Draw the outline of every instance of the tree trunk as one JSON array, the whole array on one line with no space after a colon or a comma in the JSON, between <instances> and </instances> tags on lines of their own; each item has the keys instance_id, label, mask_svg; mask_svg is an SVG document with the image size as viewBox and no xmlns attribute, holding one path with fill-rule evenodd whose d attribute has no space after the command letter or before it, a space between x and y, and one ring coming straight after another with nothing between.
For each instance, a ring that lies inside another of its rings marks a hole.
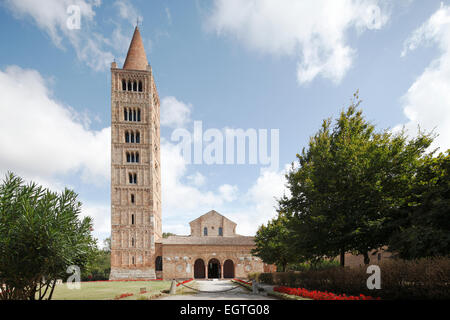
<instances>
[{"instance_id":1,"label":"tree trunk","mask_svg":"<svg viewBox=\"0 0 450 320\"><path fill-rule=\"evenodd\" d=\"M368 252L364 252L363 254L364 258L364 263L365 265L369 265L370 261L370 260Z\"/></svg>"},{"instance_id":2,"label":"tree trunk","mask_svg":"<svg viewBox=\"0 0 450 320\"><path fill-rule=\"evenodd\" d=\"M340 253L340 265L341 267L345 267L345 251L343 248Z\"/></svg>"}]
</instances>

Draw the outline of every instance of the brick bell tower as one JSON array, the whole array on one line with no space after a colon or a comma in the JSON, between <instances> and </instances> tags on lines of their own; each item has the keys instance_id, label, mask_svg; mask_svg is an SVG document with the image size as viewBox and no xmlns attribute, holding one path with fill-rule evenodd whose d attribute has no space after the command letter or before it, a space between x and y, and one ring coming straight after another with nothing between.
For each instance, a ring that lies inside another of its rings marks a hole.
<instances>
[{"instance_id":1,"label":"brick bell tower","mask_svg":"<svg viewBox=\"0 0 450 320\"><path fill-rule=\"evenodd\" d=\"M162 238L161 212L160 135L160 102L151 67L148 62L139 29L136 27L123 68L119 69L114 61L111 66L111 184L111 280L128 279L155 279L155 242Z\"/></svg>"}]
</instances>

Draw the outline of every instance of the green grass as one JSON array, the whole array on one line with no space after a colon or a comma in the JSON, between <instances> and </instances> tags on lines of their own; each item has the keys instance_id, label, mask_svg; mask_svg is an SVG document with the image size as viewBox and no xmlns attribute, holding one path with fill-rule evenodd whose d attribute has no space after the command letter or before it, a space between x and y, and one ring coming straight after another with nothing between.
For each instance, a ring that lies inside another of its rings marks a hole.
<instances>
[{"instance_id":1,"label":"green grass","mask_svg":"<svg viewBox=\"0 0 450 320\"><path fill-rule=\"evenodd\" d=\"M171 281L133 281L129 282L85 282L81 283L81 289L69 290L66 284L61 284L56 286L52 300L112 300L119 295L126 293L132 293L134 295L125 299L130 300L149 298L159 293L163 290L166 290L170 288ZM144 287L147 292L146 294L140 294L140 289Z\"/></svg>"}]
</instances>

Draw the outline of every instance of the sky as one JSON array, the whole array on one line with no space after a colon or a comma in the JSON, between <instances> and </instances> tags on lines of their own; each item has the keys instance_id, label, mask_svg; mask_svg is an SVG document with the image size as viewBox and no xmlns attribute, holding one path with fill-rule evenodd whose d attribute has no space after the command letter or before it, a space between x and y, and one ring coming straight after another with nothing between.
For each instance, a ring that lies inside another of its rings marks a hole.
<instances>
[{"instance_id":1,"label":"sky","mask_svg":"<svg viewBox=\"0 0 450 320\"><path fill-rule=\"evenodd\" d=\"M420 128L438 135L433 146L443 152L450 148L450 1L386 0L118 0L0 0L0 176L11 170L28 181L35 181L55 191L71 188L79 194L83 215L94 218L94 235L100 242L110 234L110 156L111 145L110 66L114 60L122 67L137 20L155 78L161 102L161 150L163 231L184 235L189 234L189 222L211 210L216 210L237 223L237 234L254 235L259 226L276 216L276 200L286 192L284 177L287 169L327 118L335 118L350 104L354 93L359 90L364 116L380 130L389 129L395 132L404 127L412 138ZM258 158L256 162L226 164L186 161L180 143L172 138L180 128L193 134L195 125L201 122L204 131L220 133L230 129L266 131L269 137L266 145L278 165L270 165ZM79 28L73 28L76 15L79 11ZM270 132L278 132L279 138L271 139Z\"/></svg>"}]
</instances>

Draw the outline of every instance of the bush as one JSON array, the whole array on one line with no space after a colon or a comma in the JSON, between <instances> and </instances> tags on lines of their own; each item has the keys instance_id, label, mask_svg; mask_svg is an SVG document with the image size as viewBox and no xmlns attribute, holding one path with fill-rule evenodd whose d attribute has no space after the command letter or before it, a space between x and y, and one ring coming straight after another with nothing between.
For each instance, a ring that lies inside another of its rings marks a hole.
<instances>
[{"instance_id":1,"label":"bush","mask_svg":"<svg viewBox=\"0 0 450 320\"><path fill-rule=\"evenodd\" d=\"M265 273L259 274L259 281L264 283L295 288L304 288L308 290L328 291L337 294L358 295L362 294L380 297L384 299L450 299L450 258L430 258L411 261L397 260L391 259L380 264L381 274L381 290L369 290L366 285L369 275L366 267L352 268L342 268L338 267L319 270L312 269L300 272L270 273Z\"/></svg>"}]
</instances>

